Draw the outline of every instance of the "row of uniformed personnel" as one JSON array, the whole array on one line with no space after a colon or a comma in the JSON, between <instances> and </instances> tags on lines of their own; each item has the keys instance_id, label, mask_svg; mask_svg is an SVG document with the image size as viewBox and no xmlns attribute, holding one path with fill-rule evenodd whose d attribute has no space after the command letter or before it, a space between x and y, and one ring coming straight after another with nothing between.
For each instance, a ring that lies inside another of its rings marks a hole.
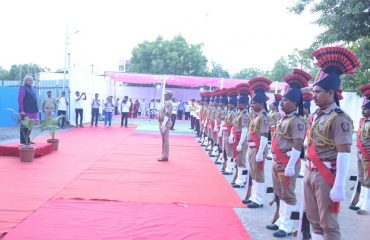
<instances>
[{"instance_id":1,"label":"row of uniformed personnel","mask_svg":"<svg viewBox=\"0 0 370 240\"><path fill-rule=\"evenodd\" d=\"M283 79L289 85L282 96L275 93L275 101L270 108L275 109L268 115L266 103L268 99L265 92L269 90L271 81L264 77L258 77L232 88L200 93L202 98L198 107L198 115L201 140L211 156L219 154L215 163L223 163L222 173L226 175L235 174L231 184L236 188L247 187L247 197L243 201L249 209L263 207L265 189L264 164L268 151L268 135L271 134L272 176L274 192L280 201L279 219L266 228L274 230L273 237L285 237L293 232L292 212L296 209L297 201L295 191L296 178L300 173L302 152L305 152L304 195L305 212L312 229L312 239L341 239L338 220L339 203L345 199L345 184L350 161L350 152L352 141L353 124L351 118L339 108L340 92L340 75L353 72L360 65L356 55L342 47L324 47L312 53L320 69L313 86L313 93L301 90L308 87L308 82L311 78L310 74L300 69L293 69L292 73ZM369 163L370 147L370 102L366 100L363 106L364 118L361 123L357 144L359 148L359 178L363 187L359 202L356 207L364 213L368 213L370 196L368 192L370 177ZM309 116L310 102L313 98L318 108L313 114ZM369 100L370 98L370 83L360 89ZM278 113L279 105L283 114ZM304 237L309 237L307 232Z\"/></svg>"}]
</instances>

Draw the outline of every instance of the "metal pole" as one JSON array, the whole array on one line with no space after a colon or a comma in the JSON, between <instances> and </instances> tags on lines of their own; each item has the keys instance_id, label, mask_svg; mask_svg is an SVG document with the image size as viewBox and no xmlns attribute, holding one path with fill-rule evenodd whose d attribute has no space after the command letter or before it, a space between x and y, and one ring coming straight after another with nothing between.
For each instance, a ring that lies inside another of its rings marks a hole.
<instances>
[{"instance_id":1,"label":"metal pole","mask_svg":"<svg viewBox=\"0 0 370 240\"><path fill-rule=\"evenodd\" d=\"M67 57L68 41L68 24L66 27L65 43L65 47L64 62L63 76L62 91L66 90L65 89L66 76L67 66ZM59 96L59 80L58 78L57 85L57 93Z\"/></svg>"}]
</instances>

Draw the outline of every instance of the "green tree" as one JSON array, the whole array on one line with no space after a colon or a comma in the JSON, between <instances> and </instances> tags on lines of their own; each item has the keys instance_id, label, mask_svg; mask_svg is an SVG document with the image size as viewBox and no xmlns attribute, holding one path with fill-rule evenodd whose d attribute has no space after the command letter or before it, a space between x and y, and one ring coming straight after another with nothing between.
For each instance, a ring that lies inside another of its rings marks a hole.
<instances>
[{"instance_id":1,"label":"green tree","mask_svg":"<svg viewBox=\"0 0 370 240\"><path fill-rule=\"evenodd\" d=\"M343 81L343 88L347 91L358 91L359 87L370 82L370 38L364 38L352 43L349 47L349 49L353 51L356 55L361 63L360 69L357 70L353 76L349 75L344 76Z\"/></svg>"},{"instance_id":2,"label":"green tree","mask_svg":"<svg viewBox=\"0 0 370 240\"><path fill-rule=\"evenodd\" d=\"M279 81L279 82L283 81L283 78L291 73L291 71L292 67L288 65L288 64L287 60L282 57L277 61L275 62L274 66L269 75L270 79L273 81Z\"/></svg>"},{"instance_id":3,"label":"green tree","mask_svg":"<svg viewBox=\"0 0 370 240\"><path fill-rule=\"evenodd\" d=\"M233 78L242 79L251 79L255 77L262 76L266 76L267 74L266 72L256 68L244 68L239 72L234 75L233 74Z\"/></svg>"},{"instance_id":4,"label":"green tree","mask_svg":"<svg viewBox=\"0 0 370 240\"><path fill-rule=\"evenodd\" d=\"M9 80L9 72L1 66L0 67L0 80Z\"/></svg>"},{"instance_id":5,"label":"green tree","mask_svg":"<svg viewBox=\"0 0 370 240\"><path fill-rule=\"evenodd\" d=\"M225 78L229 78L230 76L229 72L227 70L223 69L222 65L218 63L212 62L211 63L211 68L208 74L207 75L211 77Z\"/></svg>"},{"instance_id":6,"label":"green tree","mask_svg":"<svg viewBox=\"0 0 370 240\"><path fill-rule=\"evenodd\" d=\"M320 16L316 22L319 26L323 26L326 30L318 36L315 45L339 42L343 42L350 43L362 38L366 38L370 37L370 19L369 0L297 0L290 8L291 11L295 13L300 14L308 8L314 13L318 13Z\"/></svg>"},{"instance_id":7,"label":"green tree","mask_svg":"<svg viewBox=\"0 0 370 240\"><path fill-rule=\"evenodd\" d=\"M10 70L9 73L9 80L19 80L23 79L26 75L31 75L34 77L36 77L40 72L45 71L45 69L36 64L23 64L21 65L12 65Z\"/></svg>"},{"instance_id":8,"label":"green tree","mask_svg":"<svg viewBox=\"0 0 370 240\"><path fill-rule=\"evenodd\" d=\"M207 74L207 59L202 52L202 44L188 44L184 38L180 35L175 37L169 41L165 40L161 37L158 37L154 42L144 41L132 50L132 54L130 70L132 72L144 73L163 74L188 75L199 76L203 76Z\"/></svg>"},{"instance_id":9,"label":"green tree","mask_svg":"<svg viewBox=\"0 0 370 240\"><path fill-rule=\"evenodd\" d=\"M310 48L308 49L301 50L297 49L294 49L292 53L288 55L287 59L287 63L290 68L297 68L302 69L306 71L311 74L312 78L316 76L318 69L314 62L314 60L311 54L314 51Z\"/></svg>"}]
</instances>

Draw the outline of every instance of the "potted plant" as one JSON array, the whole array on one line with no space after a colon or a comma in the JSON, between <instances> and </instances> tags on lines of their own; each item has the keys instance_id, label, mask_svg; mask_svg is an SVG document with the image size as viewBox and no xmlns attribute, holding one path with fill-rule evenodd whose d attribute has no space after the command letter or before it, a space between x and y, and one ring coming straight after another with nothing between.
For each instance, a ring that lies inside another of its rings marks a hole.
<instances>
[{"instance_id":1,"label":"potted plant","mask_svg":"<svg viewBox=\"0 0 370 240\"><path fill-rule=\"evenodd\" d=\"M13 113L17 118L17 121L22 125L19 127L28 129L28 131L21 131L25 140L25 144L24 144L19 148L20 154L20 160L23 162L32 162L34 158L35 151L36 149L35 148L30 146L31 141L30 140L30 134L35 125L35 121L34 120L29 118L30 117L23 117L18 113L9 107L7 110Z\"/></svg>"},{"instance_id":2,"label":"potted plant","mask_svg":"<svg viewBox=\"0 0 370 240\"><path fill-rule=\"evenodd\" d=\"M42 131L49 130L50 136L51 134L51 139L47 139L47 142L52 144L53 145L53 149L54 151L58 150L59 144L59 139L56 139L55 137L56 129L59 128L58 123L62 115L59 116L54 118L46 119L42 124Z\"/></svg>"},{"instance_id":3,"label":"potted plant","mask_svg":"<svg viewBox=\"0 0 370 240\"><path fill-rule=\"evenodd\" d=\"M34 158L36 148L30 146L30 134L35 125L35 121L34 120L29 118L30 117L25 117L20 120L21 127L27 128L29 130L27 131L22 131L25 140L25 144L20 148L19 147L20 153L20 160L23 162L32 162Z\"/></svg>"}]
</instances>

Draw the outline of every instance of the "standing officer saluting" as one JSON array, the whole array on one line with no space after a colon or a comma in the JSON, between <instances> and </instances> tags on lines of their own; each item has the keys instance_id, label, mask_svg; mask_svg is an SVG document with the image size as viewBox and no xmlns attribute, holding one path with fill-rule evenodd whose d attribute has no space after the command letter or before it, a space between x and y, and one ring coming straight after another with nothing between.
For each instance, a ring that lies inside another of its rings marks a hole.
<instances>
[{"instance_id":1,"label":"standing officer saluting","mask_svg":"<svg viewBox=\"0 0 370 240\"><path fill-rule=\"evenodd\" d=\"M293 222L290 218L291 214L295 207L297 200L295 192L295 188L297 175L300 169L300 157L305 135L305 124L303 120L303 102L301 89L308 86L308 81L312 78L309 74L299 69L294 69L292 74L288 75L284 79L289 85L280 104L284 114L281 119L277 122L276 129L276 134L273 135L272 142L272 152L273 156L272 169L272 176L274 192L275 192L280 201L279 218L275 223L267 226L267 229L278 230L272 234L275 237L285 237L291 234L293 229Z\"/></svg>"},{"instance_id":2,"label":"standing officer saluting","mask_svg":"<svg viewBox=\"0 0 370 240\"><path fill-rule=\"evenodd\" d=\"M312 227L312 240L337 240L341 238L338 220L339 202L345 200L345 183L350 162L350 153L352 141L353 124L349 116L344 113L339 107L339 102L336 92L339 88L341 82L340 75L346 73L352 74L356 68L360 66L358 59L352 52L342 47L325 47L315 51L312 55L318 60L317 65L321 68L317 76L314 84L313 93L315 103L318 107L317 111L311 116L310 128L307 133L308 142L307 153L307 168L304 175L304 197L306 208L307 217Z\"/></svg>"},{"instance_id":3,"label":"standing officer saluting","mask_svg":"<svg viewBox=\"0 0 370 240\"><path fill-rule=\"evenodd\" d=\"M169 153L169 130L172 125L171 119L172 109L172 105L171 100L173 95L173 91L166 91L164 95L164 102L162 107L159 113L159 126L161 134L162 142L162 156L157 159L159 161L168 161Z\"/></svg>"}]
</instances>

